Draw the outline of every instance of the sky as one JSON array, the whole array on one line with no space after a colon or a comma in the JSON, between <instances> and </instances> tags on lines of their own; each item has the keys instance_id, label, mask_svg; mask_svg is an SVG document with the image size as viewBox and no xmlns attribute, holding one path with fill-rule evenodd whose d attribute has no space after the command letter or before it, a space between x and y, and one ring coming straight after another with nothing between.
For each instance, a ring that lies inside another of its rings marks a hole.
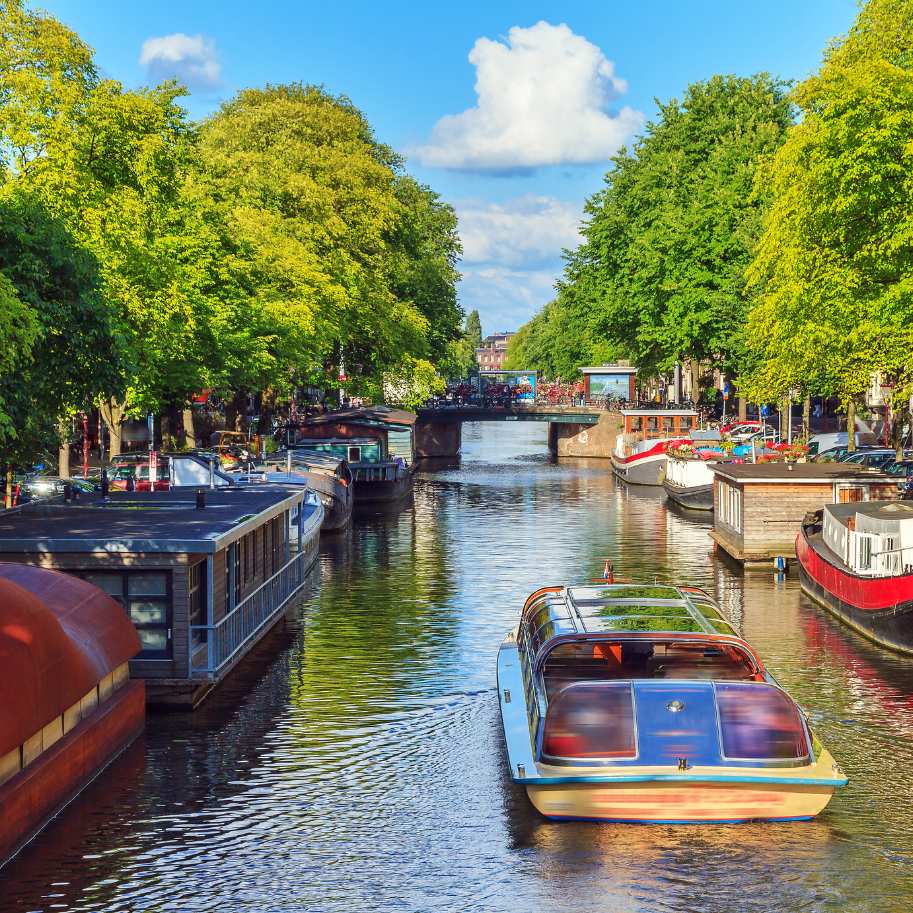
<instances>
[{"instance_id":1,"label":"sky","mask_svg":"<svg viewBox=\"0 0 913 913\"><path fill-rule=\"evenodd\" d=\"M286 0L252 3L248 0L91 0L38 0L41 7L76 30L94 49L101 73L134 87L176 77L192 90L187 104L194 117L205 117L242 87L295 81L320 84L332 93L347 95L367 116L379 138L406 156L408 170L456 207L464 251L459 297L464 310L479 309L485 334L519 327L550 299L562 266L561 250L576 246L584 201L600 188L611 155L634 138L656 113L656 101L680 97L688 84L719 73L742 75L765 72L796 81L817 70L829 40L848 31L857 11L857 0L766 0L754 3L702 0L511 2L465 0L461 4L374 2L317 3Z\"/></svg>"}]
</instances>

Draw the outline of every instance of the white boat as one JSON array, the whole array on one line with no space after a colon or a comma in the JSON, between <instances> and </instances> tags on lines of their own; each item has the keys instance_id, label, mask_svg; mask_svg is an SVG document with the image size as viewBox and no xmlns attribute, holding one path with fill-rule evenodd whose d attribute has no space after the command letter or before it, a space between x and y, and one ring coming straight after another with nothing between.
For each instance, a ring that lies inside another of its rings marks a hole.
<instances>
[{"instance_id":1,"label":"white boat","mask_svg":"<svg viewBox=\"0 0 913 913\"><path fill-rule=\"evenodd\" d=\"M669 454L667 458L663 486L670 500L687 509L713 511L713 475L712 467L717 461L705 460L697 456L683 456Z\"/></svg>"},{"instance_id":2,"label":"white boat","mask_svg":"<svg viewBox=\"0 0 913 913\"><path fill-rule=\"evenodd\" d=\"M631 484L652 485L658 486L662 484L666 462L666 450L675 443L688 443L692 431L697 425L697 413L690 409L670 409L622 410L622 430L617 436L612 458L613 470L618 477Z\"/></svg>"}]
</instances>

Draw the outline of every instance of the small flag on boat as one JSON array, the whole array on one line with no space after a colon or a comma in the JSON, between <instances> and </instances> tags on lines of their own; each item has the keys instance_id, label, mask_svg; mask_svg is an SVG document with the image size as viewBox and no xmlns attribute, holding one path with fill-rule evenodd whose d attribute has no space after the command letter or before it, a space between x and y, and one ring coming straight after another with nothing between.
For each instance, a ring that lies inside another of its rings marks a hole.
<instances>
[{"instance_id":1,"label":"small flag on boat","mask_svg":"<svg viewBox=\"0 0 913 913\"><path fill-rule=\"evenodd\" d=\"M603 579L608 583L614 583L614 577L613 568L607 559L604 566Z\"/></svg>"}]
</instances>

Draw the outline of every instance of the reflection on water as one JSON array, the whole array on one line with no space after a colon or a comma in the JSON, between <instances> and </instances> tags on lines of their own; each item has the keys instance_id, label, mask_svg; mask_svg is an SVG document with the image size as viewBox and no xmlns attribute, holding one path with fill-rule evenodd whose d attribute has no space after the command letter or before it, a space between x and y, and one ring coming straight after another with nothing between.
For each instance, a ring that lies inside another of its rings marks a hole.
<instances>
[{"instance_id":1,"label":"reflection on water","mask_svg":"<svg viewBox=\"0 0 913 913\"><path fill-rule=\"evenodd\" d=\"M194 716L151 716L147 734L0 875L0 910L145 911L548 911L850 911L907 912L912 889L913 833L907 810L913 805L913 664L865 643L800 596L797 581L764 574L742 577L710 553L706 518L670 512L658 490L617 487L604 465L547 462L544 424L466 426L463 463L421 475L413 504L396 517L367 519L347 538L325 544L310 591L262 659ZM526 594L542 584L579 581L601 570L602 555L613 555L619 575L651 580L688 580L710 589L795 698L811 710L816 727L851 778L851 784L812 824L699 827L552 824L539 817L507 776L494 685L495 652Z\"/></svg>"}]
</instances>

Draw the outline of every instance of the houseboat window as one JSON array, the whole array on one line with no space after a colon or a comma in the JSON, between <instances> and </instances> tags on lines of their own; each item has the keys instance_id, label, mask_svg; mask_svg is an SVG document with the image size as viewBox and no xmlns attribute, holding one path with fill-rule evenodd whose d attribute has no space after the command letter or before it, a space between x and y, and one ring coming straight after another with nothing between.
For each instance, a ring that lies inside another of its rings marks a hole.
<instances>
[{"instance_id":1,"label":"houseboat window","mask_svg":"<svg viewBox=\"0 0 913 913\"><path fill-rule=\"evenodd\" d=\"M632 691L629 683L577 683L561 690L550 703L545 722L542 749L542 756L553 759L589 759L632 758L637 755Z\"/></svg>"},{"instance_id":2,"label":"houseboat window","mask_svg":"<svg viewBox=\"0 0 913 913\"><path fill-rule=\"evenodd\" d=\"M680 417L680 427L682 431L689 430L693 427L693 420L692 416L686 415Z\"/></svg>"},{"instance_id":3,"label":"houseboat window","mask_svg":"<svg viewBox=\"0 0 913 913\"><path fill-rule=\"evenodd\" d=\"M767 684L717 684L715 688L719 713L723 757L735 760L765 760L798 761L809 757L808 740L797 708L781 691Z\"/></svg>"},{"instance_id":4,"label":"houseboat window","mask_svg":"<svg viewBox=\"0 0 913 913\"><path fill-rule=\"evenodd\" d=\"M837 503L852 503L864 501L864 487L856 485L839 485L838 492Z\"/></svg>"},{"instance_id":5,"label":"houseboat window","mask_svg":"<svg viewBox=\"0 0 913 913\"><path fill-rule=\"evenodd\" d=\"M641 416L628 416L628 422L629 426L628 430L632 432L638 432L642 430L641 425Z\"/></svg>"},{"instance_id":6,"label":"houseboat window","mask_svg":"<svg viewBox=\"0 0 913 913\"><path fill-rule=\"evenodd\" d=\"M205 610L204 573L205 562L197 562L188 569L188 603L189 625L194 626L206 624ZM192 631L192 641L194 646L206 642L206 631Z\"/></svg>"},{"instance_id":7,"label":"houseboat window","mask_svg":"<svg viewBox=\"0 0 913 913\"><path fill-rule=\"evenodd\" d=\"M137 658L171 658L171 599L169 581L170 575L166 572L92 572L78 575L112 595L124 606L136 628L143 648Z\"/></svg>"},{"instance_id":8,"label":"houseboat window","mask_svg":"<svg viewBox=\"0 0 913 913\"><path fill-rule=\"evenodd\" d=\"M658 416L648 416L647 419L647 432L654 432L658 430Z\"/></svg>"},{"instance_id":9,"label":"houseboat window","mask_svg":"<svg viewBox=\"0 0 913 913\"><path fill-rule=\"evenodd\" d=\"M361 446L348 446L348 454L347 458L349 463L356 463L361 462L362 457L361 454Z\"/></svg>"},{"instance_id":10,"label":"houseboat window","mask_svg":"<svg viewBox=\"0 0 913 913\"><path fill-rule=\"evenodd\" d=\"M671 432L674 430L675 426L674 418L671 416L664 416L662 419L663 430L666 431Z\"/></svg>"}]
</instances>

